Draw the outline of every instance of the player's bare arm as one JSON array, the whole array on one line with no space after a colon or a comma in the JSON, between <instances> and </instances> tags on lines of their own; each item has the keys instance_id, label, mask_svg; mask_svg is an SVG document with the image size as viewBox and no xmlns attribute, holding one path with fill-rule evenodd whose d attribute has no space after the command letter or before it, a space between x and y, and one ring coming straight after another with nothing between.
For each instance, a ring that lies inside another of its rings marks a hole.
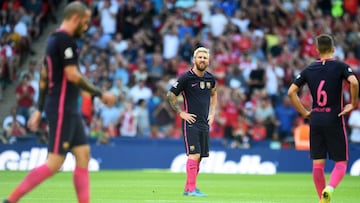
<instances>
[{"instance_id":1,"label":"player's bare arm","mask_svg":"<svg viewBox=\"0 0 360 203\"><path fill-rule=\"evenodd\" d=\"M343 110L337 115L340 116L345 115L349 113L354 109L356 108L358 101L359 88L359 84L357 79L354 75L350 75L347 79L350 84L350 85L351 103L346 105L345 106Z\"/></svg>"},{"instance_id":2,"label":"player's bare arm","mask_svg":"<svg viewBox=\"0 0 360 203\"><path fill-rule=\"evenodd\" d=\"M101 90L94 85L85 77L79 72L76 65L69 65L65 67L64 71L66 76L69 81L76 85L80 88L94 96L97 96L101 98L104 103L111 106L115 103L116 99L115 95L108 93L102 93Z\"/></svg>"},{"instance_id":3,"label":"player's bare arm","mask_svg":"<svg viewBox=\"0 0 360 203\"><path fill-rule=\"evenodd\" d=\"M297 94L300 89L297 85L293 84L292 83L288 91L288 95L289 97L291 102L295 108L304 118L308 118L310 116L311 112L306 109L301 102L299 97L298 94Z\"/></svg>"},{"instance_id":4,"label":"player's bare arm","mask_svg":"<svg viewBox=\"0 0 360 203\"><path fill-rule=\"evenodd\" d=\"M48 89L48 71L46 66L44 64L41 69L40 75L39 88L39 95L37 103L37 109L31 116L31 117L28 122L28 126L31 131L37 131L41 118L41 114L44 108L45 104L46 97Z\"/></svg>"},{"instance_id":5,"label":"player's bare arm","mask_svg":"<svg viewBox=\"0 0 360 203\"><path fill-rule=\"evenodd\" d=\"M177 98L177 97L173 92L169 91L167 94L168 101L171 107L178 113L180 117L186 121L191 124L196 122L196 115L194 114L192 114L182 111L178 103Z\"/></svg>"},{"instance_id":6,"label":"player's bare arm","mask_svg":"<svg viewBox=\"0 0 360 203\"><path fill-rule=\"evenodd\" d=\"M213 122L215 117L217 101L217 96L216 87L214 87L211 91L210 106L208 119L208 123L210 126Z\"/></svg>"},{"instance_id":7,"label":"player's bare arm","mask_svg":"<svg viewBox=\"0 0 360 203\"><path fill-rule=\"evenodd\" d=\"M92 95L101 97L102 95L102 94L101 90L94 85L86 78L79 72L76 65L67 65L64 70L66 77L68 80L69 81L76 85L80 88L86 91Z\"/></svg>"}]
</instances>

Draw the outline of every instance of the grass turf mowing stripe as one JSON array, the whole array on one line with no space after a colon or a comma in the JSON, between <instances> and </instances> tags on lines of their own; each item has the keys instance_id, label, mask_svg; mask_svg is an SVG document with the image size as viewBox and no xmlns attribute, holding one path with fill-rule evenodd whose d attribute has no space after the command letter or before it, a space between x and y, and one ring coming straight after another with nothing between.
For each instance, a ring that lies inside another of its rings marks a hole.
<instances>
[{"instance_id":1,"label":"grass turf mowing stripe","mask_svg":"<svg viewBox=\"0 0 360 203\"><path fill-rule=\"evenodd\" d=\"M185 179L185 173L171 173L166 170L135 170L133 171L103 171L90 173L91 182L91 203L98 203L177 203L206 203L210 202L223 203L308 203L312 202L317 203L318 199L312 181L312 175L309 173L304 174L294 173L280 173L276 175L250 175L228 174L211 174L199 173L197 186L210 197L186 197L182 196ZM46 181L22 199L19 203L43 203L47 202L56 203L76 203L76 197L72 180L72 173L68 172L60 172L50 179ZM360 177L347 176L335 191L332 201L336 203L357 203L359 198L360 181ZM0 171L0 198L5 198L11 191L28 172Z\"/></svg>"}]
</instances>

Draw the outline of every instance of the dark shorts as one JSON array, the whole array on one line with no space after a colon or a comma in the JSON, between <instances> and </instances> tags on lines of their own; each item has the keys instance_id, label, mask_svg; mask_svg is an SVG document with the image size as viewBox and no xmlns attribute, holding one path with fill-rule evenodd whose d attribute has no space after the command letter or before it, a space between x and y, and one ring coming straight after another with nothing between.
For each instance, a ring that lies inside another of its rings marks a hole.
<instances>
[{"instance_id":1,"label":"dark shorts","mask_svg":"<svg viewBox=\"0 0 360 203\"><path fill-rule=\"evenodd\" d=\"M62 115L58 114L47 114L47 119L49 127L49 136L48 151L52 153L65 155L70 149L76 146L87 144L87 141L82 120L81 115L73 114L66 114Z\"/></svg>"},{"instance_id":2,"label":"dark shorts","mask_svg":"<svg viewBox=\"0 0 360 203\"><path fill-rule=\"evenodd\" d=\"M343 161L348 160L348 148L347 135L345 127L342 123L338 123L331 126L318 126L310 125L310 153L312 159L326 159L327 155L331 160L338 161Z\"/></svg>"},{"instance_id":3,"label":"dark shorts","mask_svg":"<svg viewBox=\"0 0 360 203\"><path fill-rule=\"evenodd\" d=\"M192 154L200 154L201 157L208 157L209 155L209 130L200 129L194 126L189 127L189 125L187 125L184 130L184 140L185 144L186 152L187 155Z\"/></svg>"}]
</instances>

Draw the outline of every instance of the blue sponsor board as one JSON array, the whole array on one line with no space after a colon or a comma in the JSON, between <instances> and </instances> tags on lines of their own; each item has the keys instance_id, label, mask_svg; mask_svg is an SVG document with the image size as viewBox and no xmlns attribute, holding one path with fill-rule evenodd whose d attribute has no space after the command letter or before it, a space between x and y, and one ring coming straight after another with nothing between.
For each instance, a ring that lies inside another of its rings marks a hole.
<instances>
[{"instance_id":1,"label":"blue sponsor board","mask_svg":"<svg viewBox=\"0 0 360 203\"><path fill-rule=\"evenodd\" d=\"M96 145L94 140L90 140L92 156L89 167L91 171L106 170L139 169L169 169L174 172L185 172L186 156L183 141L178 139L157 139L135 138L116 138L108 145ZM230 149L222 147L221 140L212 140L211 147L210 157L204 158L201 164L201 171L207 173L226 173L249 174L275 174L279 172L311 172L312 166L308 151L299 151L292 149L273 150L269 148L267 144L260 146L255 146L250 149ZM37 144L34 140L24 140L12 145L0 145L0 170L29 170L45 162L47 153L46 146ZM350 157L348 171L351 175L360 175L360 145L350 145ZM69 153L63 166L63 170L73 170L74 166L74 157ZM326 171L330 172L333 162L327 161Z\"/></svg>"}]
</instances>

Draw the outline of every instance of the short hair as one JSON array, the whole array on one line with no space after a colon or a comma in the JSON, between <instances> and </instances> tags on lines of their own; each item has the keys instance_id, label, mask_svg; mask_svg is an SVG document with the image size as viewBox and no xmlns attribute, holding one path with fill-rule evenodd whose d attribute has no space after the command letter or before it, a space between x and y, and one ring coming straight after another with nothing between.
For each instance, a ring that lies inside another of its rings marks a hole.
<instances>
[{"instance_id":1,"label":"short hair","mask_svg":"<svg viewBox=\"0 0 360 203\"><path fill-rule=\"evenodd\" d=\"M70 3L65 7L64 12L64 19L70 19L71 17L75 15L79 15L80 17L84 16L87 10L89 10L87 6L83 3L81 2L75 1Z\"/></svg>"},{"instance_id":2,"label":"short hair","mask_svg":"<svg viewBox=\"0 0 360 203\"><path fill-rule=\"evenodd\" d=\"M317 48L320 53L327 53L331 51L333 49L334 45L334 41L331 35L327 34L322 34L316 37L316 44Z\"/></svg>"},{"instance_id":3,"label":"short hair","mask_svg":"<svg viewBox=\"0 0 360 203\"><path fill-rule=\"evenodd\" d=\"M209 49L208 49L204 47L199 47L194 51L193 58L195 58L199 52L202 52L207 54L209 59L210 57L210 53Z\"/></svg>"}]
</instances>

